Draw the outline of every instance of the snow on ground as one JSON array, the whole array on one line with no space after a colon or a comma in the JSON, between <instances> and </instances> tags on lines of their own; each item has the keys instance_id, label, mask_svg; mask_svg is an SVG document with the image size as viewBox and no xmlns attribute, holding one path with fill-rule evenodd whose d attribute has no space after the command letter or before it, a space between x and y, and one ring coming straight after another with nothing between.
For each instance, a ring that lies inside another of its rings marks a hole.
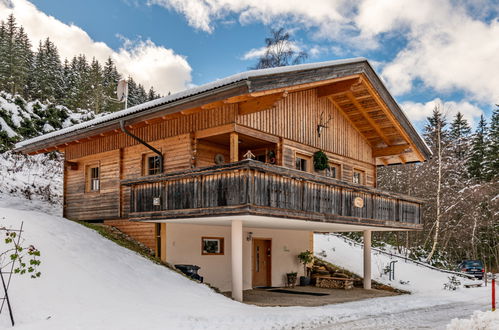
<instances>
[{"instance_id":1,"label":"snow on ground","mask_svg":"<svg viewBox=\"0 0 499 330\"><path fill-rule=\"evenodd\" d=\"M464 304L468 300L481 301L486 297L484 288L464 289L453 292L438 291L367 300L319 307L260 307L241 304L216 293L204 285L196 283L164 267L155 264L133 252L117 245L89 229L60 217L32 210L45 206L39 201L28 201L12 197L0 199L0 224L17 228L24 221L26 243L33 244L42 252L41 278L15 277L12 282L10 291L17 328L25 329L242 329L337 328L349 329L364 328L363 322L377 319L382 329L393 329L392 324L400 324L398 315L408 314L409 325L414 326L414 314L422 321L434 311L444 310L442 325L449 323L448 315L443 306ZM7 314L3 313L0 317L0 328L9 326ZM353 248L351 254L354 260L358 250ZM324 242L317 236L320 245L324 250Z\"/></svg>"},{"instance_id":2,"label":"snow on ground","mask_svg":"<svg viewBox=\"0 0 499 330\"><path fill-rule=\"evenodd\" d=\"M419 293L427 295L434 294L441 297L443 293L444 284L448 283L450 274L436 271L432 269L399 259L373 250L371 263L372 275L372 279L399 289L415 293ZM333 234L316 234L314 243L315 253L318 255L325 255L324 259L336 265L340 266L360 275L363 275L363 250L361 246L353 245L350 240L344 239ZM384 274L384 269L395 259L395 280L390 281L388 274ZM461 284L478 283L478 281L471 280L464 278L458 278ZM462 291L469 293L472 289Z\"/></svg>"},{"instance_id":3,"label":"snow on ground","mask_svg":"<svg viewBox=\"0 0 499 330\"><path fill-rule=\"evenodd\" d=\"M475 311L470 319L453 319L446 329L451 330L456 330L487 329L491 329L495 330L499 329L499 311L494 312L490 311L483 312L479 311Z\"/></svg>"},{"instance_id":4,"label":"snow on ground","mask_svg":"<svg viewBox=\"0 0 499 330\"><path fill-rule=\"evenodd\" d=\"M62 200L62 172L63 168L61 159L52 159L46 155L25 156L20 154L15 154L10 151L0 154L0 199L9 198L13 196L18 197L23 197L28 199L48 201L53 204L61 204ZM29 201L24 200L23 204L29 207ZM41 207L47 207L44 203Z\"/></svg>"}]
</instances>

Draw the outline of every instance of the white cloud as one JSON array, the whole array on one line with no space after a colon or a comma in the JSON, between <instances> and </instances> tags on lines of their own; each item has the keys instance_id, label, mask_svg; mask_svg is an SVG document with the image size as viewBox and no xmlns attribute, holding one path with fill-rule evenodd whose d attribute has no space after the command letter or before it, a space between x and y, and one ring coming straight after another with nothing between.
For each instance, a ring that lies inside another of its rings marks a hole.
<instances>
[{"instance_id":1,"label":"white cloud","mask_svg":"<svg viewBox=\"0 0 499 330\"><path fill-rule=\"evenodd\" d=\"M126 76L132 75L136 81L148 88L152 86L162 94L183 90L191 83L191 68L185 58L172 50L156 45L151 40L134 42L124 39L124 46L117 51L112 49L104 43L95 41L82 29L72 24L66 24L40 11L32 4L25 0L16 0L11 2L7 0L0 0L0 20L4 20L10 13L14 14L18 23L24 27L32 42L35 49L40 41L48 37L57 45L61 58L69 58L82 53L89 58L96 57L102 64L109 56L115 61L119 71Z\"/></svg>"},{"instance_id":2,"label":"white cloud","mask_svg":"<svg viewBox=\"0 0 499 330\"><path fill-rule=\"evenodd\" d=\"M466 9L452 4L448 1L421 0L417 1L402 0L396 1L365 0L359 8L359 14L356 19L361 35L373 38L381 36L385 33L398 33L407 40L407 46L396 55L395 59L384 67L382 74L390 89L395 94L409 93L414 87L414 81L419 80L429 87L441 93L451 92L457 90L464 91L469 99L483 103L491 103L499 101L499 55L499 22L496 18L489 23L474 19Z\"/></svg>"},{"instance_id":3,"label":"white cloud","mask_svg":"<svg viewBox=\"0 0 499 330\"><path fill-rule=\"evenodd\" d=\"M470 125L474 127L483 113L481 109L474 105L466 101L461 101L457 102L453 101L443 101L439 98L425 103L409 102L402 102L401 107L404 111L410 120L418 122L425 121L427 117L431 116L434 109L438 106L442 111L449 122L452 121L457 112L461 112Z\"/></svg>"},{"instance_id":4,"label":"white cloud","mask_svg":"<svg viewBox=\"0 0 499 330\"><path fill-rule=\"evenodd\" d=\"M304 29L310 32L316 40L336 41L361 52L385 47L384 40L393 37L403 41L402 48L383 68L382 75L392 92L399 95L411 92L415 81L422 81L425 86L442 93L457 91L464 92L469 100L484 104L499 101L499 55L499 22L497 18L486 22L485 17L496 17L499 7L495 1L477 0L473 2L462 0L360 0L356 1L338 0L297 0L279 1L257 0L149 0L149 4L156 4L178 12L184 15L190 25L197 29L211 33L219 22L230 16L237 16L240 23L260 22L264 24L277 25L284 23L287 27ZM262 49L254 49L247 53L247 57L255 56ZM312 54L317 49L312 47Z\"/></svg>"},{"instance_id":5,"label":"white cloud","mask_svg":"<svg viewBox=\"0 0 499 330\"><path fill-rule=\"evenodd\" d=\"M343 12L351 7L349 0L310 0L306 1L300 0L275 1L261 0L149 0L149 4L159 5L183 14L186 18L189 24L195 28L211 33L214 29L213 21L222 20L227 16L234 13L239 15L239 21L244 24L254 22L262 22L265 24L276 23L277 21L289 23L296 23L306 27L319 26L330 34L333 30L338 32L343 28L342 24L348 24L348 20L344 17Z\"/></svg>"}]
</instances>

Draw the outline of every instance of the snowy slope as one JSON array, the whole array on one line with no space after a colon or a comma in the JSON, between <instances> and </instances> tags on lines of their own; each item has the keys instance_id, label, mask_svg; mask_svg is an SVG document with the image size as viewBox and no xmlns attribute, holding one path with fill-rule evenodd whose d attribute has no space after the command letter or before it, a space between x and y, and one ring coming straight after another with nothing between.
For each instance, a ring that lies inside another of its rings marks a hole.
<instances>
[{"instance_id":1,"label":"snowy slope","mask_svg":"<svg viewBox=\"0 0 499 330\"><path fill-rule=\"evenodd\" d=\"M445 283L448 283L450 274L444 273L396 258L374 251L372 252L372 279L390 286L415 293L440 296L445 293L443 289ZM345 240L335 235L327 234L316 234L314 243L315 253L318 255L325 255L324 259L336 265L343 267L357 274L362 275L363 271L363 252L362 247L351 244L348 240ZM388 274L384 274L384 269L392 260L397 260L395 267L395 280L390 281ZM459 278L459 281L463 284L476 282L465 278ZM462 292L468 292L473 289L469 289Z\"/></svg>"},{"instance_id":2,"label":"snowy slope","mask_svg":"<svg viewBox=\"0 0 499 330\"><path fill-rule=\"evenodd\" d=\"M453 292L439 291L440 295L406 295L312 308L298 307L256 307L235 302L216 293L204 285L195 283L164 267L154 264L138 255L107 240L91 230L63 218L39 212L19 210L27 207L33 209L40 207L41 202L25 201L11 197L0 201L1 225L18 227L21 221L25 221L26 241L35 245L42 253L42 278L33 280L28 278L15 277L10 291L18 328L23 329L238 329L269 329L310 328L354 321L368 315L372 317L452 303L467 301L471 297L476 300L481 299L485 292L481 289ZM0 317L0 327L9 325L7 315L3 313Z\"/></svg>"},{"instance_id":3,"label":"snowy slope","mask_svg":"<svg viewBox=\"0 0 499 330\"><path fill-rule=\"evenodd\" d=\"M13 196L36 200L42 200L54 204L62 205L62 159L52 159L46 155L26 156L9 152L0 153L0 199L7 199ZM29 205L29 203L24 204Z\"/></svg>"}]
</instances>

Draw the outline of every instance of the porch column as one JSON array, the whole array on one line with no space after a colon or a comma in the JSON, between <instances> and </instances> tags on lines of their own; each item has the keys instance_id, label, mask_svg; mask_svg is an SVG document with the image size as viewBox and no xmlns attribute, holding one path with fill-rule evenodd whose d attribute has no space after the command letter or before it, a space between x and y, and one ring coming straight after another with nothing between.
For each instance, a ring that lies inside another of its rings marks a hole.
<instances>
[{"instance_id":1,"label":"porch column","mask_svg":"<svg viewBox=\"0 0 499 330\"><path fill-rule=\"evenodd\" d=\"M238 133L236 132L231 132L230 135L230 162L237 162L239 157L239 142Z\"/></svg>"},{"instance_id":2,"label":"porch column","mask_svg":"<svg viewBox=\"0 0 499 330\"><path fill-rule=\"evenodd\" d=\"M231 220L231 256L232 278L232 298L238 301L243 302L243 241L242 220Z\"/></svg>"},{"instance_id":3,"label":"porch column","mask_svg":"<svg viewBox=\"0 0 499 330\"><path fill-rule=\"evenodd\" d=\"M371 289L371 231L366 229L363 233L364 242L363 255L364 253L363 264L363 271L364 275L363 284L364 289Z\"/></svg>"}]
</instances>

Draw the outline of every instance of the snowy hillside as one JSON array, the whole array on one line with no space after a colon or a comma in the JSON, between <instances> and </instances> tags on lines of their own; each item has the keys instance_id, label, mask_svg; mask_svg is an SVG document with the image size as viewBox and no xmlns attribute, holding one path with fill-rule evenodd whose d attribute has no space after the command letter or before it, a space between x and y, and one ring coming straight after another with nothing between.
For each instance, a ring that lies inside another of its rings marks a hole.
<instances>
[{"instance_id":1,"label":"snowy hillside","mask_svg":"<svg viewBox=\"0 0 499 330\"><path fill-rule=\"evenodd\" d=\"M437 289L433 293L421 292L417 295L406 295L312 308L298 307L256 307L235 302L162 266L157 265L133 252L119 246L87 228L59 217L40 212L19 210L23 208L37 209L44 206L42 202L28 201L12 197L0 201L1 225L18 227L21 221L25 222L25 237L27 242L36 246L42 252L41 279L14 277L10 291L17 324L16 329L180 329L288 329L292 327L311 328L333 324L340 329L354 328L368 318L379 317L388 329L393 322L404 322L404 318L393 320L394 313L417 312L428 309L438 310L441 305L465 302L471 298L476 301L469 313L486 303L487 292L483 289L461 289L454 293ZM0 317L0 327L9 325L7 315L3 313ZM318 235L317 242L324 249L326 243ZM351 260L355 260L359 249L353 248ZM332 242L328 249L337 248L337 242Z\"/></svg>"},{"instance_id":2,"label":"snowy hillside","mask_svg":"<svg viewBox=\"0 0 499 330\"><path fill-rule=\"evenodd\" d=\"M443 285L447 278L445 274L401 262L397 263L396 274L397 283L389 283L387 276L378 276L388 259L373 255L373 275L375 279L417 293L320 307L256 307L235 302L162 266L157 265L135 253L111 242L92 230L60 217L61 163L46 156L26 157L4 153L0 158L0 226L17 227L24 221L26 243L33 244L42 252L41 279L14 277L10 291L17 328L24 329L264 329L314 328L357 329L388 329L413 327L444 328L451 318L469 318L474 310L485 310L488 303L489 293L486 288L462 289L453 292L443 291ZM329 261L358 273L362 272L362 249L358 246L352 246L337 237L317 234L315 238L317 252L325 251ZM7 313L0 314L0 327L10 327ZM455 320L453 326L458 330L461 323ZM400 279L411 282L405 285L398 283ZM52 203L47 203L47 196L52 196Z\"/></svg>"},{"instance_id":3,"label":"snowy hillside","mask_svg":"<svg viewBox=\"0 0 499 330\"><path fill-rule=\"evenodd\" d=\"M405 261L401 258L392 257L373 250L372 255L372 276L373 280L389 285L396 288L414 293L434 294L441 295L444 285L449 282L449 278L452 274L437 271L411 262ZM356 244L352 241L335 235L323 234L315 234L315 253L331 263L340 266L360 275L362 274L363 260L363 251L361 246ZM391 261L396 261L395 266L395 280L389 281L389 274L385 274L384 269L389 265ZM463 284L470 284L477 281L458 276L458 280Z\"/></svg>"},{"instance_id":4,"label":"snowy hillside","mask_svg":"<svg viewBox=\"0 0 499 330\"><path fill-rule=\"evenodd\" d=\"M63 106L57 105L47 102L34 101L28 102L18 95L14 96L6 92L0 91L0 152L15 142L25 138L30 138L59 129L71 126L75 124L95 118L96 116L92 111L79 109L73 111ZM98 114L100 116L105 114Z\"/></svg>"},{"instance_id":5,"label":"snowy hillside","mask_svg":"<svg viewBox=\"0 0 499 330\"><path fill-rule=\"evenodd\" d=\"M0 200L10 199L13 197L22 197L29 200L35 200L44 201L62 207L62 161L59 156L51 157L45 155L27 156L6 152L0 155ZM31 204L25 200L19 202L27 207ZM47 208L47 204L41 202L40 206Z\"/></svg>"}]
</instances>

